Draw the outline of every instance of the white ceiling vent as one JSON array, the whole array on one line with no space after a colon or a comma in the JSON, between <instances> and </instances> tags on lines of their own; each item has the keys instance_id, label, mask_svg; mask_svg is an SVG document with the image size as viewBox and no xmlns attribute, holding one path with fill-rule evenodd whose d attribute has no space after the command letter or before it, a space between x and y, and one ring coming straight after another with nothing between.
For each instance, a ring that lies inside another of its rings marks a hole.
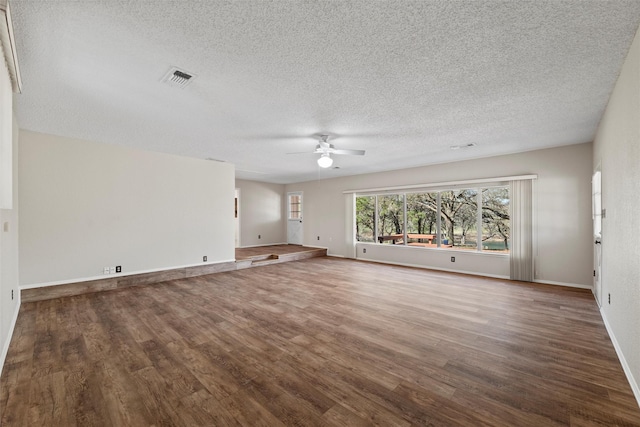
<instances>
[{"instance_id":1,"label":"white ceiling vent","mask_svg":"<svg viewBox=\"0 0 640 427\"><path fill-rule=\"evenodd\" d=\"M453 150L466 149L471 148L477 146L477 144L475 143L469 143L467 144L450 146L450 149Z\"/></svg>"},{"instance_id":2,"label":"white ceiling vent","mask_svg":"<svg viewBox=\"0 0 640 427\"><path fill-rule=\"evenodd\" d=\"M173 66L163 78L162 81L171 85L176 86L182 88L186 87L195 77L195 75L184 70Z\"/></svg>"}]
</instances>

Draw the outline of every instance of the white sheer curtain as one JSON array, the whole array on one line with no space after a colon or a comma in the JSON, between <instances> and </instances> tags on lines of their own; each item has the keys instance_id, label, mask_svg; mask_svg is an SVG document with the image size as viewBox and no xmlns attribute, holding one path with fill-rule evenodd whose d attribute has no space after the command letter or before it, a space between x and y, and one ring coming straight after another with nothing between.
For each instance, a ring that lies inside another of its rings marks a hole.
<instances>
[{"instance_id":1,"label":"white sheer curtain","mask_svg":"<svg viewBox=\"0 0 640 427\"><path fill-rule=\"evenodd\" d=\"M349 194L344 194L345 202L345 249L346 247L345 257L350 258L356 258L356 247L355 224L355 203L356 195L353 193Z\"/></svg>"},{"instance_id":2,"label":"white sheer curtain","mask_svg":"<svg viewBox=\"0 0 640 427\"><path fill-rule=\"evenodd\" d=\"M510 271L510 278L513 280L526 281L534 281L533 266L533 204L532 179L526 179L524 180L515 180L510 182L510 208L511 230Z\"/></svg>"}]
</instances>

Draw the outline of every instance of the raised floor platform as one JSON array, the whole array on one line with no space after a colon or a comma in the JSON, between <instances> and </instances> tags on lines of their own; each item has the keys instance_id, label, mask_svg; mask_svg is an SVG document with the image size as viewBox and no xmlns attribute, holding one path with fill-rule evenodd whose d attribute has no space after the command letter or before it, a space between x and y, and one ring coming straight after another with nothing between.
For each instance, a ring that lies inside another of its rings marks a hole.
<instances>
[{"instance_id":1,"label":"raised floor platform","mask_svg":"<svg viewBox=\"0 0 640 427\"><path fill-rule=\"evenodd\" d=\"M266 246L236 249L236 261L198 266L173 269L147 273L127 275L87 281L21 290L21 302L27 302L40 301L64 297L111 290L135 286L151 284L180 279L248 268L271 264L300 260L309 258L326 256L327 248L314 248L296 245L273 245Z\"/></svg>"}]
</instances>

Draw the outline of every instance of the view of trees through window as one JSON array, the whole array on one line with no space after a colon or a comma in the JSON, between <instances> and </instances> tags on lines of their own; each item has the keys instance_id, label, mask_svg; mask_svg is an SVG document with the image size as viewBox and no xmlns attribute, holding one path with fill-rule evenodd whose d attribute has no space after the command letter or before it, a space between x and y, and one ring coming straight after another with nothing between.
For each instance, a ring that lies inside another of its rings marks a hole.
<instances>
[{"instance_id":1,"label":"view of trees through window","mask_svg":"<svg viewBox=\"0 0 640 427\"><path fill-rule=\"evenodd\" d=\"M426 234L436 234L437 216L437 193L412 193L406 195L407 201L407 233Z\"/></svg>"},{"instance_id":2,"label":"view of trees through window","mask_svg":"<svg viewBox=\"0 0 640 427\"><path fill-rule=\"evenodd\" d=\"M449 190L429 192L357 196L356 201L356 240L362 242L378 242L384 244L401 244L420 247L449 248L505 252L509 251L510 224L509 211L509 193L507 187L490 187Z\"/></svg>"},{"instance_id":3,"label":"view of trees through window","mask_svg":"<svg viewBox=\"0 0 640 427\"><path fill-rule=\"evenodd\" d=\"M445 236L442 244L455 246L460 249L477 249L477 190L471 189L447 191L440 192L441 203L442 233Z\"/></svg>"},{"instance_id":4,"label":"view of trees through window","mask_svg":"<svg viewBox=\"0 0 640 427\"><path fill-rule=\"evenodd\" d=\"M356 198L356 240L362 242L374 242L374 234L376 211L375 207L376 203L376 196L360 196Z\"/></svg>"},{"instance_id":5,"label":"view of trees through window","mask_svg":"<svg viewBox=\"0 0 640 427\"><path fill-rule=\"evenodd\" d=\"M378 196L378 236L393 235L402 235L404 232L404 195L392 194L394 195L384 195Z\"/></svg>"},{"instance_id":6,"label":"view of trees through window","mask_svg":"<svg viewBox=\"0 0 640 427\"><path fill-rule=\"evenodd\" d=\"M490 188L482 190L482 247L486 250L500 250L509 251L510 228L509 205L509 193L507 188L502 187L500 188Z\"/></svg>"}]
</instances>

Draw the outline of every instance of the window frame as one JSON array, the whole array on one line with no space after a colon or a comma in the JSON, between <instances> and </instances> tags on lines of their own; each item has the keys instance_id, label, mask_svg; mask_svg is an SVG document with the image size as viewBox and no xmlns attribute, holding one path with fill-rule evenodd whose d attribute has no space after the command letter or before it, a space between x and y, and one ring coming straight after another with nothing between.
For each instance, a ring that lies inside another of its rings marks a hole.
<instances>
[{"instance_id":1,"label":"window frame","mask_svg":"<svg viewBox=\"0 0 640 427\"><path fill-rule=\"evenodd\" d=\"M303 204L302 197L302 192L296 192L292 193L288 193L287 204L287 220L302 220L303 211L301 210L303 209L302 202ZM292 200L294 197L298 197L298 202L292 204ZM292 207L293 205L297 205L298 209L293 211ZM291 213L296 212L298 215L294 217Z\"/></svg>"},{"instance_id":2,"label":"window frame","mask_svg":"<svg viewBox=\"0 0 640 427\"><path fill-rule=\"evenodd\" d=\"M366 243L381 244L378 233L379 207L379 196L401 196L403 200L403 243L396 246L407 247L408 233L407 228L408 220L407 201L409 194L436 193L436 222L435 247L427 247L413 246L419 249L427 249L450 250L505 256L509 256L511 249L511 234L510 232L507 247L504 251L497 251L484 248L482 237L483 229L483 190L491 188L505 188L511 203L511 195L509 191L509 183L502 181L492 182L473 182L477 185L456 185L415 187L411 186L396 190L389 189L373 192L354 192L356 197L374 197L375 219L373 234L373 242L356 240L356 243ZM476 219L475 223L476 235L476 247L466 249L454 246L450 247L443 247L442 236L442 206L441 193L448 191L463 191L470 190L475 191L476 209ZM354 231L356 226L358 212L354 209Z\"/></svg>"}]
</instances>

